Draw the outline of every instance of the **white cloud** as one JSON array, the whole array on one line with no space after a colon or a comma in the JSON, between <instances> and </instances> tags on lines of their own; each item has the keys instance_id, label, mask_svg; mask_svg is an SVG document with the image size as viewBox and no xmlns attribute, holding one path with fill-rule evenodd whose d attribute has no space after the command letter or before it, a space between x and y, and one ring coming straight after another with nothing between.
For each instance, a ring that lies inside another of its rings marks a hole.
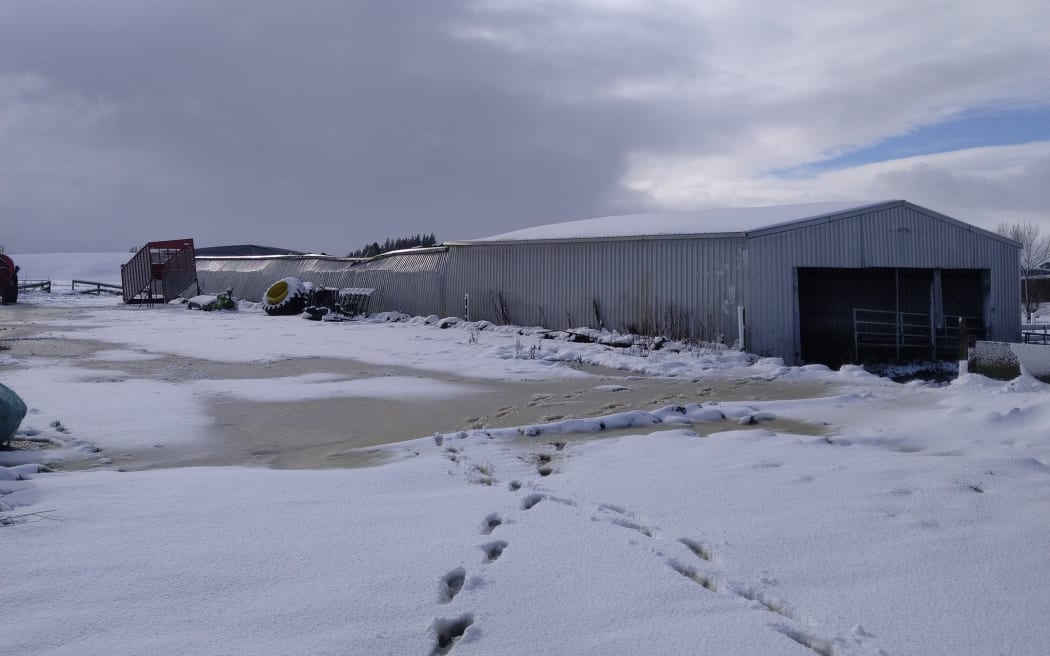
<instances>
[{"instance_id":1,"label":"white cloud","mask_svg":"<svg viewBox=\"0 0 1050 656\"><path fill-rule=\"evenodd\" d=\"M786 181L768 176L766 172L805 166L974 111L1050 105L1050 50L1050 27L1042 2L1021 0L1004 5L983 0L922 2L911 1L818 3L563 2L530 2L526 11L504 2L476 2L471 24L500 30L502 44L512 43L519 58L530 42L538 52L525 65L535 68L523 81L543 81L542 96L549 101L605 107L619 102L667 125L668 136L640 140L623 155L622 195L612 194L628 212L639 203L648 208L675 208L903 195L927 197L951 205L989 213L1038 212L1048 200L1023 188L1030 178L1016 168L1013 156L1038 167L1041 145L1000 150L985 149L894 162L821 175L814 179ZM637 128L655 135L660 129L642 121Z\"/></svg>"},{"instance_id":2,"label":"white cloud","mask_svg":"<svg viewBox=\"0 0 1050 656\"><path fill-rule=\"evenodd\" d=\"M32 249L122 249L172 224L204 244L249 242L293 217L302 229L286 247L337 252L400 233L435 232L445 239L467 238L583 216L713 203L741 204L802 194L810 201L869 194L860 180L829 174L805 182L772 179L767 172L802 167L967 113L1050 104L1050 31L1042 0L972 0L804 2L653 0L407 0L403 3L247 3L240 12L200 0L157 4L103 0L57 12L43 4L0 2L0 208L7 236ZM932 188L985 189L982 205L1032 208L1045 199L987 173L945 168L955 160L931 161L931 168L895 168L876 179L886 188L906 188L893 171L905 171Z\"/></svg>"},{"instance_id":3,"label":"white cloud","mask_svg":"<svg viewBox=\"0 0 1050 656\"><path fill-rule=\"evenodd\" d=\"M786 178L769 175L737 175L739 171L720 169L717 160L702 160L637 157L632 160L622 184L648 197L655 207L681 210L707 207L772 205L831 200L905 199L941 212L991 228L1001 220L1032 220L1050 227L1050 189L1045 182L1050 179L1050 140L1019 145L975 148L885 161L820 173L801 178Z\"/></svg>"}]
</instances>

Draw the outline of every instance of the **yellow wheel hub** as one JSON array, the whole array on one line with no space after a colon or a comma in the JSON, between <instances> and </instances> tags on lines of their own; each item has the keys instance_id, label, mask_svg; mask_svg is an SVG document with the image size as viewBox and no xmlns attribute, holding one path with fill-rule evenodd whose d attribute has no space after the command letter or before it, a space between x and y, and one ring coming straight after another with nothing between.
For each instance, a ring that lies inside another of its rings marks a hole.
<instances>
[{"instance_id":1,"label":"yellow wheel hub","mask_svg":"<svg viewBox=\"0 0 1050 656\"><path fill-rule=\"evenodd\" d=\"M288 293L288 284L282 280L274 284L267 290L266 297L267 303L271 305L278 305L285 299Z\"/></svg>"}]
</instances>

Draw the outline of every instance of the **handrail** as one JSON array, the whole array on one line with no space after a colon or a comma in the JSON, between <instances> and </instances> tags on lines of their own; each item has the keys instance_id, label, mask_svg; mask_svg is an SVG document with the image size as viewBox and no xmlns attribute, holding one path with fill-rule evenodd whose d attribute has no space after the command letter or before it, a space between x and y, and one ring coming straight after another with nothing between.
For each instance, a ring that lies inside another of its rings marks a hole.
<instances>
[{"instance_id":1,"label":"handrail","mask_svg":"<svg viewBox=\"0 0 1050 656\"><path fill-rule=\"evenodd\" d=\"M22 291L34 289L39 289L50 294L52 282L51 280L21 280L18 284L18 289Z\"/></svg>"},{"instance_id":2,"label":"handrail","mask_svg":"<svg viewBox=\"0 0 1050 656\"><path fill-rule=\"evenodd\" d=\"M76 290L77 285L92 287L95 288L84 291L80 293L93 293L97 295L103 292L117 294L123 294L123 286L114 284L92 281L73 279L71 289Z\"/></svg>"}]
</instances>

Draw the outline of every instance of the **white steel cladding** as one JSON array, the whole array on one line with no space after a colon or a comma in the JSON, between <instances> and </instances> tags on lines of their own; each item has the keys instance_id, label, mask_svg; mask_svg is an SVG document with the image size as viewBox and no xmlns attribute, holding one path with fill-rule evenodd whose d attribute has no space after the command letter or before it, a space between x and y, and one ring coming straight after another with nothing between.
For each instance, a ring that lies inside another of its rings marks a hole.
<instances>
[{"instance_id":1,"label":"white steel cladding","mask_svg":"<svg viewBox=\"0 0 1050 656\"><path fill-rule=\"evenodd\" d=\"M325 286L344 287L352 285L347 282L352 278L350 271L352 261L342 258L315 256L232 256L228 257L200 256L196 258L198 281L203 292L215 294L231 288L236 297L258 302L271 284L285 277L295 277ZM310 271L308 276L303 271Z\"/></svg>"},{"instance_id":2,"label":"white steel cladding","mask_svg":"<svg viewBox=\"0 0 1050 656\"><path fill-rule=\"evenodd\" d=\"M973 269L988 271L989 283L985 305L984 328L987 340L1017 341L1020 335L1018 247L1013 241L903 201L897 201L858 211L753 232L748 236L752 260L749 349L759 354L780 356L790 363L799 361L797 270L804 267L847 268Z\"/></svg>"},{"instance_id":3,"label":"white steel cladding","mask_svg":"<svg viewBox=\"0 0 1050 656\"><path fill-rule=\"evenodd\" d=\"M674 217L676 226L697 226L693 234L629 235L628 230L662 230L656 218L620 217L624 235L568 236L576 227L568 224L532 230L527 234L565 234L557 238L500 237L390 253L364 261L316 256L198 258L198 274L205 291L214 293L231 286L241 298L257 298L277 279L292 275L324 286L376 288L371 311L399 311L412 315L466 316L470 319L568 330L583 326L722 342L731 346L739 340L737 307L746 308L745 348L760 355L779 356L789 363L801 361L798 275L799 269L858 270L963 270L977 276L974 291L966 292L982 309L985 338L1012 342L1020 338L1018 244L1005 238L903 201L873 203L753 208L707 211L692 224L689 217ZM601 220L585 221L588 230L601 230Z\"/></svg>"},{"instance_id":4,"label":"white steel cladding","mask_svg":"<svg viewBox=\"0 0 1050 656\"><path fill-rule=\"evenodd\" d=\"M559 329L586 326L708 340L722 339L730 345L737 340L737 305L747 305L747 247L743 236L692 236L674 237L478 242L452 247L446 282L449 303L469 295L470 318Z\"/></svg>"},{"instance_id":5,"label":"white steel cladding","mask_svg":"<svg viewBox=\"0 0 1050 656\"><path fill-rule=\"evenodd\" d=\"M446 311L444 275L449 255L447 248L415 249L386 254L377 258L356 264L352 267L354 287L373 288L377 290L370 303L370 311L398 311L414 316L435 314L446 316L451 313Z\"/></svg>"},{"instance_id":6,"label":"white steel cladding","mask_svg":"<svg viewBox=\"0 0 1050 656\"><path fill-rule=\"evenodd\" d=\"M444 310L443 268L448 249L434 248L388 254L369 261L315 255L287 256L200 257L196 258L199 284L205 293L217 293L232 287L235 297L258 301L271 284L285 277L293 276L320 286L337 288L356 287L370 287L378 290L369 303L372 310L395 310L414 315L441 314Z\"/></svg>"}]
</instances>

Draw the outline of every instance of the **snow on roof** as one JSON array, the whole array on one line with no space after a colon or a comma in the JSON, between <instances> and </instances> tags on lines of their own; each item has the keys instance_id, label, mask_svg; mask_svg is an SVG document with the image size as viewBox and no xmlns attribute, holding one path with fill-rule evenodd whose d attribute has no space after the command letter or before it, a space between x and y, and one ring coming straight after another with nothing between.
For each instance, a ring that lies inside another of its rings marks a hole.
<instances>
[{"instance_id":1,"label":"snow on roof","mask_svg":"<svg viewBox=\"0 0 1050 656\"><path fill-rule=\"evenodd\" d=\"M546 240L584 238L608 238L642 236L741 233L793 222L851 211L892 201L830 202L777 206L728 208L717 208L685 212L656 213L610 216L533 227L475 240L480 242L494 241Z\"/></svg>"},{"instance_id":2,"label":"snow on roof","mask_svg":"<svg viewBox=\"0 0 1050 656\"><path fill-rule=\"evenodd\" d=\"M251 244L239 244L237 245L228 245L204 247L199 247L195 249L195 254L203 256L245 256L268 255L303 255L305 252L289 249Z\"/></svg>"}]
</instances>

